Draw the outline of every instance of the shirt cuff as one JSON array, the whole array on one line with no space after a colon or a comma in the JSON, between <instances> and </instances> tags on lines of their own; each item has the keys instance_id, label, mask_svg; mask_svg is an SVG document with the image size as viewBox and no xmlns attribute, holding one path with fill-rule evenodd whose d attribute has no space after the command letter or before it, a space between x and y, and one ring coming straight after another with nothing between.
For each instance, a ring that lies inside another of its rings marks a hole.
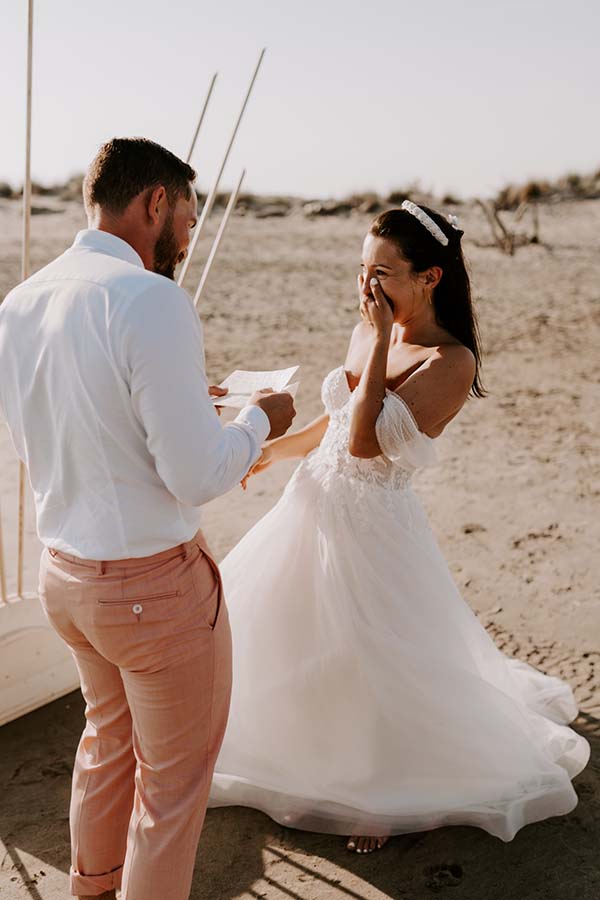
<instances>
[{"instance_id":1,"label":"shirt cuff","mask_svg":"<svg viewBox=\"0 0 600 900\"><path fill-rule=\"evenodd\" d=\"M255 433L260 447L267 437L271 430L270 420L264 411L259 407L255 405L248 405L242 409L236 418L235 422L248 425Z\"/></svg>"}]
</instances>

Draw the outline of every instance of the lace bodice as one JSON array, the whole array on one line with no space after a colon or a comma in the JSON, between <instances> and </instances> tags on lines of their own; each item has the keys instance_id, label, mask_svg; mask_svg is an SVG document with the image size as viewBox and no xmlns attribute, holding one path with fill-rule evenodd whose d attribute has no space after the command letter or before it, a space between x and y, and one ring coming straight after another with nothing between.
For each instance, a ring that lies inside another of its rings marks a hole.
<instances>
[{"instance_id":1,"label":"lace bodice","mask_svg":"<svg viewBox=\"0 0 600 900\"><path fill-rule=\"evenodd\" d=\"M393 392L388 391L376 427L378 440L383 452L380 456L370 459L362 459L351 456L348 449L349 431L352 412L353 395L349 388L345 368L341 366L329 373L324 380L322 388L322 399L330 419L326 433L320 445L305 461L312 472L322 478L334 475L393 490L401 490L407 487L416 468L433 465L437 462L434 440L420 432L410 411L404 402Z\"/></svg>"}]
</instances>

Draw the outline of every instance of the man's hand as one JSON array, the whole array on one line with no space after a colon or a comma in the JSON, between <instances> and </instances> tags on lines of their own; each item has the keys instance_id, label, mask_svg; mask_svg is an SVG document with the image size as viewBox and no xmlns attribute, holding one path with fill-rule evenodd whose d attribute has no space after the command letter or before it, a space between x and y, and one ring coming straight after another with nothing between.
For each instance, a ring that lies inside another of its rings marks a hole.
<instances>
[{"instance_id":1,"label":"man's hand","mask_svg":"<svg viewBox=\"0 0 600 900\"><path fill-rule=\"evenodd\" d=\"M296 413L292 396L286 392L274 393L271 388L253 393L248 404L259 406L268 416L271 426L271 430L267 439L271 440L285 434L291 425Z\"/></svg>"},{"instance_id":2,"label":"man's hand","mask_svg":"<svg viewBox=\"0 0 600 900\"><path fill-rule=\"evenodd\" d=\"M221 397L225 396L228 392L228 388L223 388L216 386L211 385L208 389L209 396L214 397ZM216 406L217 415L221 415L221 411L222 407Z\"/></svg>"}]
</instances>

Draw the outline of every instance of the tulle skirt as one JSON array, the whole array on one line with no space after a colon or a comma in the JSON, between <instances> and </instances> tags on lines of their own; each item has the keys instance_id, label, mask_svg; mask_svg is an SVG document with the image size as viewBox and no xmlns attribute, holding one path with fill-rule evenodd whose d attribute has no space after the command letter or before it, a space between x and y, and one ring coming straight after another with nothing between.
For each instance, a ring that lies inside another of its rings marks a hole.
<instances>
[{"instance_id":1,"label":"tulle skirt","mask_svg":"<svg viewBox=\"0 0 600 900\"><path fill-rule=\"evenodd\" d=\"M420 831L451 824L476 825L508 842L524 824L570 812L578 801L570 780L587 765L590 745L567 725L578 713L571 689L565 682L501 654L458 591L412 488L391 491L375 484L353 484L340 473L326 477L308 461L299 466L277 505L249 531L221 564L234 641L234 684L230 716L211 791L210 806L243 805L262 810L282 825L325 833L383 835Z\"/></svg>"}]
</instances>

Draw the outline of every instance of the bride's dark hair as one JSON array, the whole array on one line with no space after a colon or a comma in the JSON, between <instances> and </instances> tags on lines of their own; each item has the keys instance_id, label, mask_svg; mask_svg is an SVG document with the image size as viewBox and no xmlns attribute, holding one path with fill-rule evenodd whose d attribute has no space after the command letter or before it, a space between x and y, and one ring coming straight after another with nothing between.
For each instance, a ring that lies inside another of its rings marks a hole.
<instances>
[{"instance_id":1,"label":"bride's dark hair","mask_svg":"<svg viewBox=\"0 0 600 900\"><path fill-rule=\"evenodd\" d=\"M420 206L422 210L429 216L448 238L446 247L436 239L418 219L406 210L394 209L383 212L374 219L369 230L369 234L387 239L395 244L404 259L410 263L414 272L420 273L433 266L441 268L444 274L433 292L432 301L437 324L472 351L477 364L471 392L475 397L484 397L486 393L480 378L481 358L481 345L477 321L472 304L470 282L461 247L462 231L453 227L441 214L426 206Z\"/></svg>"}]
</instances>

